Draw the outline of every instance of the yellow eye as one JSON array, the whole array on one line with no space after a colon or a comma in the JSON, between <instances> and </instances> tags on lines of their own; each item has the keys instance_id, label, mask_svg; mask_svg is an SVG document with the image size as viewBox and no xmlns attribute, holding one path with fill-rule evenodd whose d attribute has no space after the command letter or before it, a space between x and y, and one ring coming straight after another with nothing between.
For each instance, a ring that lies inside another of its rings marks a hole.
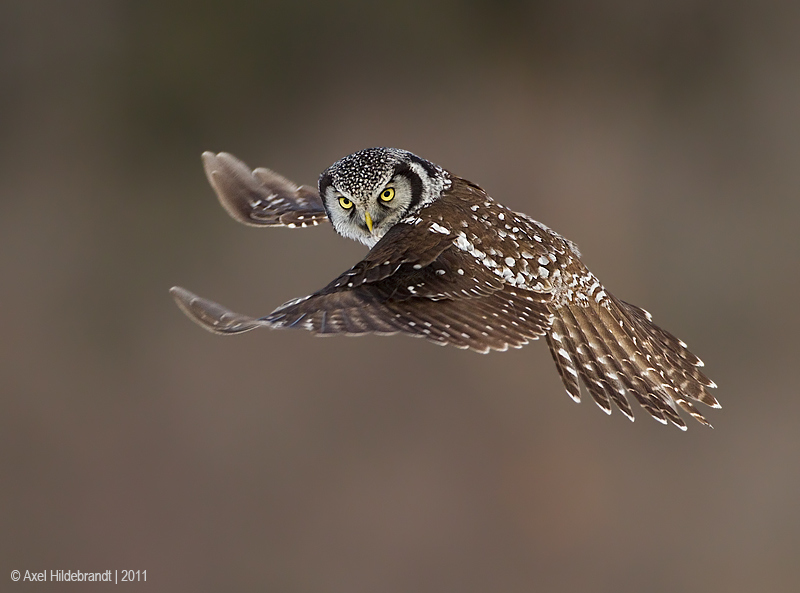
<instances>
[{"instance_id":1,"label":"yellow eye","mask_svg":"<svg viewBox=\"0 0 800 593\"><path fill-rule=\"evenodd\" d=\"M392 188L387 188L383 190L383 191L380 195L380 199L385 202L389 202L390 201L394 198L395 194L395 190Z\"/></svg>"},{"instance_id":2,"label":"yellow eye","mask_svg":"<svg viewBox=\"0 0 800 593\"><path fill-rule=\"evenodd\" d=\"M354 205L354 203L349 199L341 195L338 199L340 204L342 208L347 209L351 209Z\"/></svg>"}]
</instances>

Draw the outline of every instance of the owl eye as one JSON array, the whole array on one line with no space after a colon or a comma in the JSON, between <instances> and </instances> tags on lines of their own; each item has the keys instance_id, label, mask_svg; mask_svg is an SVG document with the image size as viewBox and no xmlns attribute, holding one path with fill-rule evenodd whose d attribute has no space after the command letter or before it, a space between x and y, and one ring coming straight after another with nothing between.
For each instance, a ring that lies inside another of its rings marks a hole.
<instances>
[{"instance_id":1,"label":"owl eye","mask_svg":"<svg viewBox=\"0 0 800 593\"><path fill-rule=\"evenodd\" d=\"M351 209L354 205L354 203L349 199L343 196L338 197L339 204L340 202L341 207L347 210Z\"/></svg>"},{"instance_id":2,"label":"owl eye","mask_svg":"<svg viewBox=\"0 0 800 593\"><path fill-rule=\"evenodd\" d=\"M395 194L395 190L392 188L387 188L383 190L383 191L380 195L380 199L384 202L388 202L392 200L394 198Z\"/></svg>"}]
</instances>

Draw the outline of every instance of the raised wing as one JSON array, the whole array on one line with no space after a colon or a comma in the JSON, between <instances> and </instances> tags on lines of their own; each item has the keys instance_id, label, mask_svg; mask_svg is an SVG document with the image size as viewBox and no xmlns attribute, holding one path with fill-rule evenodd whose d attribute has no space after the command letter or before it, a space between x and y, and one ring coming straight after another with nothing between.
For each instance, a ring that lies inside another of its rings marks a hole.
<instances>
[{"instance_id":1,"label":"raised wing","mask_svg":"<svg viewBox=\"0 0 800 593\"><path fill-rule=\"evenodd\" d=\"M316 189L305 185L298 186L276 173L266 168L258 168L251 171L248 166L230 154L223 152L216 154L206 151L202 156L205 172L222 205L231 216L238 221L251 226L285 226L291 228L313 226L328 220L323 204Z\"/></svg>"}]
</instances>

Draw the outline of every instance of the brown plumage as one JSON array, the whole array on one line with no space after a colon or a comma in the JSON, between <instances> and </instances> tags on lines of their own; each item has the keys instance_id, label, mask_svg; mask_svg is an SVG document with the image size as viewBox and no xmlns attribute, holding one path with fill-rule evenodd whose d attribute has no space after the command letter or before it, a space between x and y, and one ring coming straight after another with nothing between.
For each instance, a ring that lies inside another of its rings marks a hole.
<instances>
[{"instance_id":1,"label":"brown plumage","mask_svg":"<svg viewBox=\"0 0 800 593\"><path fill-rule=\"evenodd\" d=\"M626 396L630 392L656 420L686 428L679 410L685 411L704 424L709 425L692 401L720 407L708 389L716 386L699 369L703 363L688 351L684 343L654 324L648 312L611 296L581 261L577 246L526 215L516 213L493 201L481 188L407 152L393 149L367 149L339 161L320 176L320 191L297 185L266 169L251 170L227 153L203 155L206 173L225 209L238 221L257 226L312 226L329 218L339 233L372 246L365 258L316 293L288 302L260 320L241 315L179 287L170 290L181 309L208 330L224 334L240 333L257 327L305 329L318 334L402 333L481 352L521 346L544 335L568 394L579 402L581 381L597 404L609 414L614 405L633 421L633 413Z\"/></svg>"}]
</instances>

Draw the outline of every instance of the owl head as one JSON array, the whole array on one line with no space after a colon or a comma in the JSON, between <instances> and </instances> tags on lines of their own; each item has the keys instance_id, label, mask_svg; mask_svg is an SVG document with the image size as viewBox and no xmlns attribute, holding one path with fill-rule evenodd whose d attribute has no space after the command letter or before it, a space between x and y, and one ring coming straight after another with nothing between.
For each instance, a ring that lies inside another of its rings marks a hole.
<instances>
[{"instance_id":1,"label":"owl head","mask_svg":"<svg viewBox=\"0 0 800 593\"><path fill-rule=\"evenodd\" d=\"M319 192L328 216L336 231L342 236L353 239L372 247L396 224L437 199L449 184L449 176L442 168L407 151L392 148L380 147L361 150L339 160L322 173L319 180Z\"/></svg>"}]
</instances>

